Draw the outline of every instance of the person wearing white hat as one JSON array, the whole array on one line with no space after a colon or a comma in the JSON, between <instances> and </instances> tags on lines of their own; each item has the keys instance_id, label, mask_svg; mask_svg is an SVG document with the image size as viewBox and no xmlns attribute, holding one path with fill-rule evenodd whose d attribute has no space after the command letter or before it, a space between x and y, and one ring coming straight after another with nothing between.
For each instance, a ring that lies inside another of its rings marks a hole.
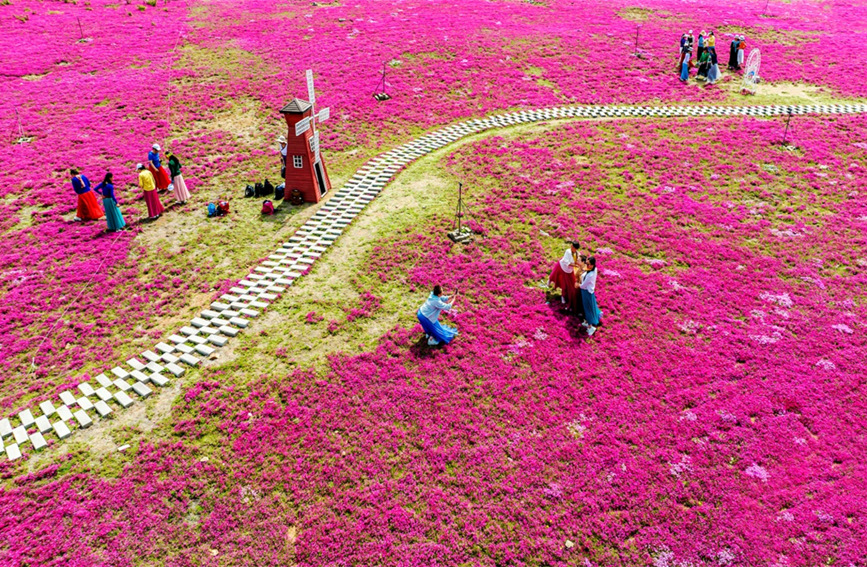
<instances>
[{"instance_id":1,"label":"person wearing white hat","mask_svg":"<svg viewBox=\"0 0 867 567\"><path fill-rule=\"evenodd\" d=\"M151 150L148 154L148 168L155 180L157 190L162 191L168 189L171 182L169 174L165 167L161 165L160 144L154 143Z\"/></svg>"},{"instance_id":2,"label":"person wearing white hat","mask_svg":"<svg viewBox=\"0 0 867 567\"><path fill-rule=\"evenodd\" d=\"M136 168L139 173L139 183L144 193L144 198L148 211L148 218L152 220L158 218L164 210L157 194L155 177L142 163L138 163Z\"/></svg>"},{"instance_id":3,"label":"person wearing white hat","mask_svg":"<svg viewBox=\"0 0 867 567\"><path fill-rule=\"evenodd\" d=\"M286 173L287 149L288 147L286 138L281 135L277 139L278 145L278 149L280 154L281 166L281 179L285 179Z\"/></svg>"},{"instance_id":4,"label":"person wearing white hat","mask_svg":"<svg viewBox=\"0 0 867 567\"><path fill-rule=\"evenodd\" d=\"M744 65L744 58L746 45L744 36L739 36L739 43L738 48L737 57L738 69Z\"/></svg>"}]
</instances>

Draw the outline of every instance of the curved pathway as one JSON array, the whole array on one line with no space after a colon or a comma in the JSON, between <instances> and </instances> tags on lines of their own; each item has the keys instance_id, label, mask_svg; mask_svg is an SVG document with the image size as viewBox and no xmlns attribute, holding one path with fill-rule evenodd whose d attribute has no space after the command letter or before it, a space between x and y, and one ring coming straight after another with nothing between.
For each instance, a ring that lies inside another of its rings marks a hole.
<instances>
[{"instance_id":1,"label":"curved pathway","mask_svg":"<svg viewBox=\"0 0 867 567\"><path fill-rule=\"evenodd\" d=\"M765 117L793 114L847 114L867 112L866 104L836 104L830 105L756 106L673 106L651 107L627 106L561 107L523 111L467 121L436 130L370 160L278 249L210 307L162 342L111 370L60 394L58 399L49 399L0 421L0 449L11 461L21 458L21 450L41 450L47 446L46 435L62 441L78 429L89 427L95 418L104 418L154 394L154 387L162 387L200 363L199 356L207 356L248 327L249 320L256 317L315 262L399 171L417 159L467 136L491 129L556 119L595 118L663 118L709 116L742 116Z\"/></svg>"}]
</instances>

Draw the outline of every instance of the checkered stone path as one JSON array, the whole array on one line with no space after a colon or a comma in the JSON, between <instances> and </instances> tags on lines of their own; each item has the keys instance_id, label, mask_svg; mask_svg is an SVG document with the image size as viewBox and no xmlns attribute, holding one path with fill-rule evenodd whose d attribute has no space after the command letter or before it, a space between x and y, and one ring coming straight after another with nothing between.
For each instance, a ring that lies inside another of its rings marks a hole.
<instances>
[{"instance_id":1,"label":"checkered stone path","mask_svg":"<svg viewBox=\"0 0 867 567\"><path fill-rule=\"evenodd\" d=\"M60 394L57 399L47 399L0 420L0 453L12 461L22 457L22 449L38 451L46 447L49 439L64 440L75 432L147 398L192 367L240 333L323 255L354 219L402 169L417 159L446 146L464 137L492 129L548 120L591 118L660 118L718 116L770 117L790 114L847 114L867 112L866 104L833 104L829 105L755 106L668 106L654 107L632 106L561 107L516 112L466 121L434 131L372 159L358 170L287 242L250 271L248 275L179 330L140 355Z\"/></svg>"}]
</instances>

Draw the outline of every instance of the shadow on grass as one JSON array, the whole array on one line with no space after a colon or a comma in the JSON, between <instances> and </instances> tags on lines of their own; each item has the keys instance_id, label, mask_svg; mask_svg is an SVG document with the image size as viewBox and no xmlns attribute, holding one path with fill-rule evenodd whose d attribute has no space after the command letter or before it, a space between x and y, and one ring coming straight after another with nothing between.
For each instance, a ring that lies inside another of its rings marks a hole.
<instances>
[{"instance_id":1,"label":"shadow on grass","mask_svg":"<svg viewBox=\"0 0 867 567\"><path fill-rule=\"evenodd\" d=\"M278 203L272 200L275 210L274 215L260 215L262 222L285 224L286 219L304 210L312 205L312 203L307 203L297 206L291 205L288 200L284 200ZM270 199L260 197L262 203L263 202Z\"/></svg>"}]
</instances>

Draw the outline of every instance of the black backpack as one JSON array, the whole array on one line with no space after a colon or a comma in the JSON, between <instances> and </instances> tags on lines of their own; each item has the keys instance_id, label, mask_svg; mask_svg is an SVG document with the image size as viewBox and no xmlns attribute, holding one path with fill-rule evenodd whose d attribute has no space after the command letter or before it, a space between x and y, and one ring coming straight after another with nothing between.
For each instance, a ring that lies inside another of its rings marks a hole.
<instances>
[{"instance_id":1,"label":"black backpack","mask_svg":"<svg viewBox=\"0 0 867 567\"><path fill-rule=\"evenodd\" d=\"M264 195L269 195L273 193L274 191L274 187L270 182L270 181L266 179L263 186L264 188Z\"/></svg>"},{"instance_id":2,"label":"black backpack","mask_svg":"<svg viewBox=\"0 0 867 567\"><path fill-rule=\"evenodd\" d=\"M264 195L264 188L262 183L256 183L254 188L255 194L254 196L258 198Z\"/></svg>"},{"instance_id":3,"label":"black backpack","mask_svg":"<svg viewBox=\"0 0 867 567\"><path fill-rule=\"evenodd\" d=\"M281 184L276 187L275 186L274 195L274 200L280 200L284 199L285 189L285 184L281 183Z\"/></svg>"},{"instance_id":4,"label":"black backpack","mask_svg":"<svg viewBox=\"0 0 867 567\"><path fill-rule=\"evenodd\" d=\"M244 196L248 198L256 196L255 195L255 190L253 186L248 184L245 189Z\"/></svg>"}]
</instances>

